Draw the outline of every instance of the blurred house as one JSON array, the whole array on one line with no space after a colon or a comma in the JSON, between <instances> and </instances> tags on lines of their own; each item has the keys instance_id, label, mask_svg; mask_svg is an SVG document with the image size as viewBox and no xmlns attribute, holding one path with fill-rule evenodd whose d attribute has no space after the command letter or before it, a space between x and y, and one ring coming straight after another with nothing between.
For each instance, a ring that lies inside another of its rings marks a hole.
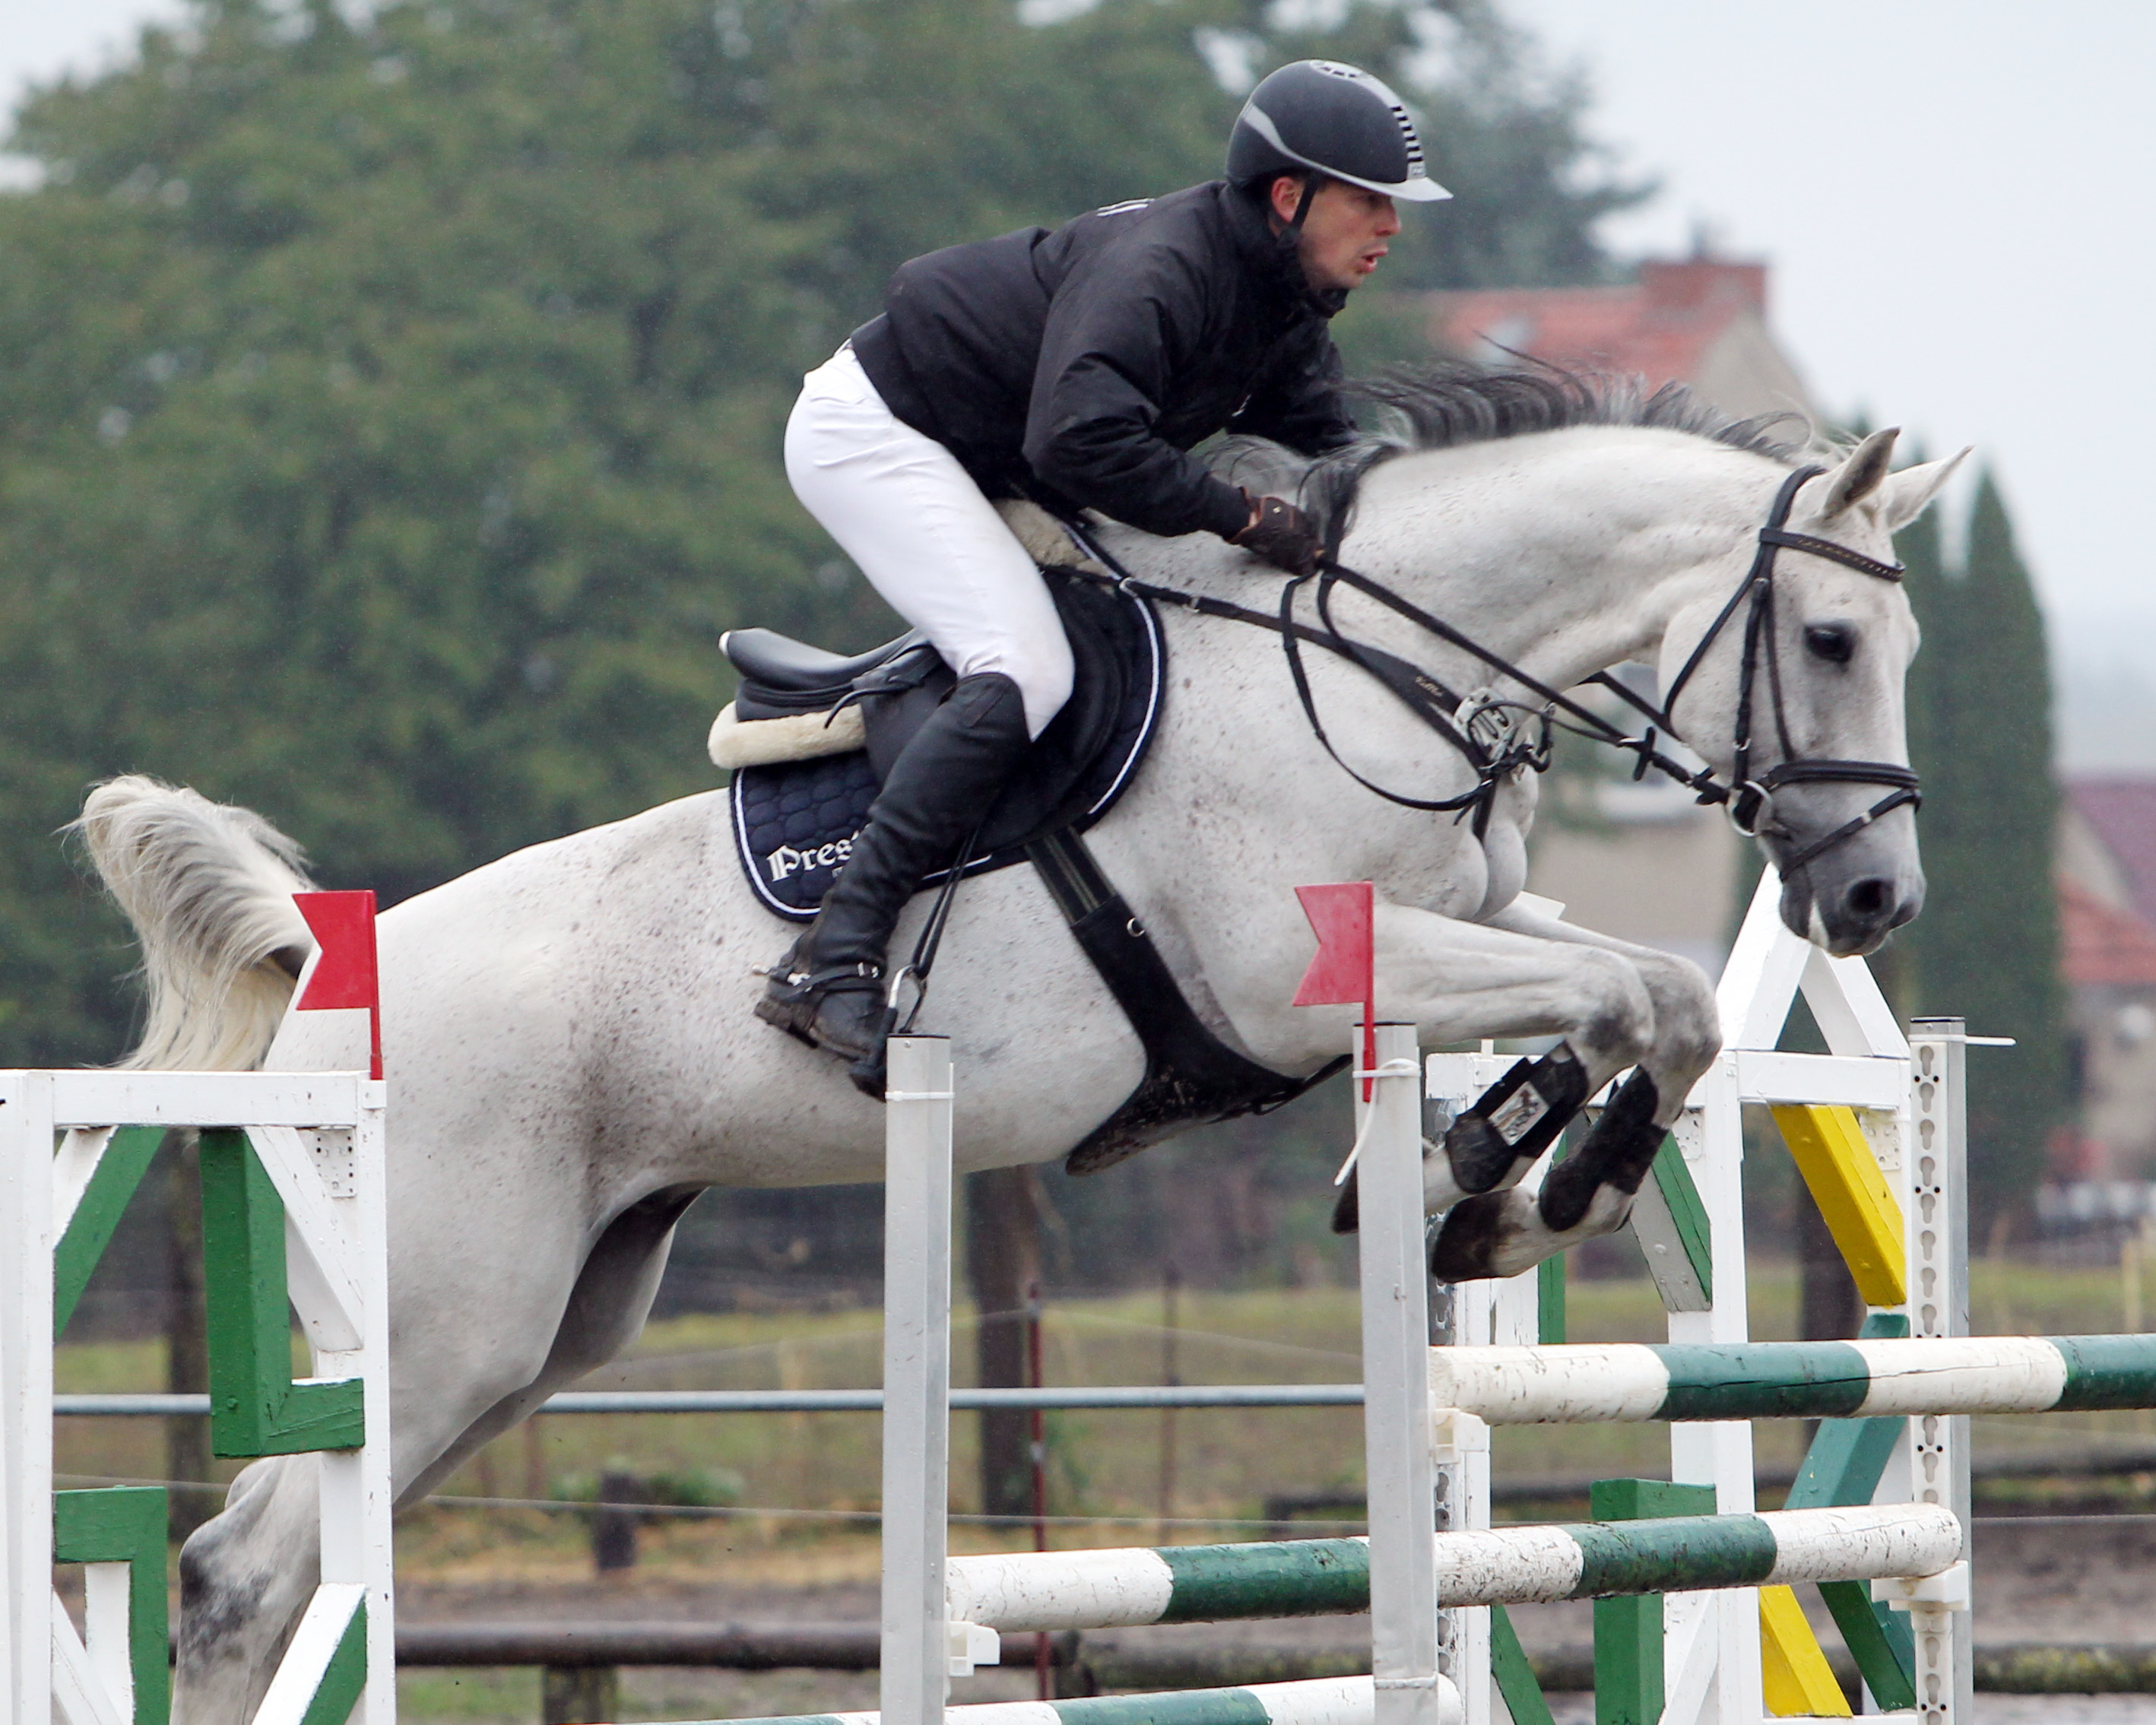
<instances>
[{"instance_id":1,"label":"blurred house","mask_svg":"<svg viewBox=\"0 0 2156 1725\"><path fill-rule=\"evenodd\" d=\"M1697 256L1688 259L1643 262L1634 283L1620 286L1480 290L1430 295L1429 335L1440 350L1490 364L1521 354L1574 368L1644 376L1650 385L1680 381L1726 412L1742 417L1786 412L1809 417L1811 412L1802 380L1768 329L1767 264Z\"/></svg>"},{"instance_id":2,"label":"blurred house","mask_svg":"<svg viewBox=\"0 0 2156 1725\"><path fill-rule=\"evenodd\" d=\"M2058 870L2063 964L2069 987L2071 1048L2080 1106L2074 1127L2060 1134L2052 1148L2051 1176L2060 1181L2118 1181L2156 1178L2156 778L2071 778L2065 783L2058 840Z\"/></svg>"},{"instance_id":3,"label":"blurred house","mask_svg":"<svg viewBox=\"0 0 2156 1725\"><path fill-rule=\"evenodd\" d=\"M1635 283L1603 287L1484 290L1427 295L1427 335L1440 351L1488 363L1520 354L1578 369L1643 376L1650 387L1680 381L1726 413L1742 417L1783 413L1814 416L1801 377L1768 326L1768 265L1702 256L1641 264ZM1681 787L1653 778L1598 783L1594 793L1598 831L1563 827L1546 819L1532 841L1530 887L1566 903L1572 919L1594 928L1693 958L1715 973L1737 921L1742 841L1716 809L1699 807ZM1802 419L1789 428L1793 441L1804 436Z\"/></svg>"}]
</instances>

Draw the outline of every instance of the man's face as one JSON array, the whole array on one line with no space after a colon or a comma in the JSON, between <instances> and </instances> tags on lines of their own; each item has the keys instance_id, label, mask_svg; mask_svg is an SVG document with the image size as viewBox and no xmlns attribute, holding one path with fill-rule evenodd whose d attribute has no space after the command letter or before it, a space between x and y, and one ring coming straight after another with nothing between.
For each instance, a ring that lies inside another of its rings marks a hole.
<instances>
[{"instance_id":1,"label":"man's face","mask_svg":"<svg viewBox=\"0 0 2156 1725\"><path fill-rule=\"evenodd\" d=\"M1388 241L1401 227L1390 196L1329 178L1320 186L1306 215L1299 244L1299 256L1311 287L1317 291L1349 290L1362 285L1389 249ZM1273 211L1283 226L1292 220L1301 193L1299 181L1283 176L1273 182L1271 198Z\"/></svg>"}]
</instances>

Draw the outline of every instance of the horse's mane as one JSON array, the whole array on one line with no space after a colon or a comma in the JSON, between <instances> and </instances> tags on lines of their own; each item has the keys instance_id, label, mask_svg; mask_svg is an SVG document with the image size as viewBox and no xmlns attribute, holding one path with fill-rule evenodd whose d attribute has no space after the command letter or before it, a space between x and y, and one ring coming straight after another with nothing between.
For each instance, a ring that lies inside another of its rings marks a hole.
<instances>
[{"instance_id":1,"label":"horse's mane","mask_svg":"<svg viewBox=\"0 0 2156 1725\"><path fill-rule=\"evenodd\" d=\"M1351 511L1361 481L1373 467L1399 454L1584 426L1650 428L1678 431L1791 465L1804 445L1775 436L1774 429L1800 415L1780 413L1741 419L1727 415L1674 381L1650 391L1637 375L1607 376L1534 361L1512 367L1489 368L1460 361L1438 360L1396 367L1348 386L1350 394L1376 408L1380 425L1341 448L1312 459L1260 437L1230 438L1209 454L1214 470L1255 490L1294 495L1329 533Z\"/></svg>"}]
</instances>

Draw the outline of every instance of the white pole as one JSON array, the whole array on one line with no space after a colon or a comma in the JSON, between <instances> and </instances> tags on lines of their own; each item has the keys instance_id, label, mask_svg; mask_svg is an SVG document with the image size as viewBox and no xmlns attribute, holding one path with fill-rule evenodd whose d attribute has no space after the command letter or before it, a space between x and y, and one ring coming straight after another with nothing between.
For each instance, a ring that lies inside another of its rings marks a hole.
<instances>
[{"instance_id":1,"label":"white pole","mask_svg":"<svg viewBox=\"0 0 2156 1725\"><path fill-rule=\"evenodd\" d=\"M1911 1336L1917 1337L1960 1337L1969 1334L1965 1074L1968 1041L1965 1022L1955 1017L1913 1019L1911 1027L1913 1132L1904 1147L1902 1174ZM1922 1725L1967 1725L1973 1716L1973 1619L1969 1610L1919 1604L1910 1613L1916 1659L1917 1717ZM1915 1502L1943 1504L1958 1515L1966 1531L1972 1511L1968 1416L1912 1418L1907 1443Z\"/></svg>"},{"instance_id":2,"label":"white pole","mask_svg":"<svg viewBox=\"0 0 2156 1725\"><path fill-rule=\"evenodd\" d=\"M1375 1712L1374 1725L1441 1725L1435 1548L1435 1474L1429 1382L1428 1283L1421 1163L1420 1076L1415 1030L1410 1024L1383 1024L1376 1029L1377 1066L1358 1163L1359 1222Z\"/></svg>"},{"instance_id":3,"label":"white pole","mask_svg":"<svg viewBox=\"0 0 2156 1725\"><path fill-rule=\"evenodd\" d=\"M0 1712L13 1725L46 1725L52 1708L52 1442L54 1254L57 1243L52 1194L54 1143L51 1083L47 1073L18 1071L0 1079Z\"/></svg>"},{"instance_id":4,"label":"white pole","mask_svg":"<svg viewBox=\"0 0 2156 1725\"><path fill-rule=\"evenodd\" d=\"M947 1498L952 1181L952 1065L947 1037L892 1037L888 1045L882 1502L881 1718L888 1725L942 1725L947 1697L949 1649L944 1599Z\"/></svg>"},{"instance_id":5,"label":"white pole","mask_svg":"<svg viewBox=\"0 0 2156 1725\"><path fill-rule=\"evenodd\" d=\"M1432 1299L1450 1303L1449 1322L1434 1317L1432 1341L1440 1346L1535 1345L1539 1340L1538 1273L1532 1270L1510 1279L1467 1281L1433 1291ZM1445 1420L1435 1435L1434 1451L1438 1527L1445 1531L1477 1531L1491 1526L1491 1460L1486 1425L1470 1416ZM1464 1725L1491 1725L1496 1717L1491 1684L1491 1622L1488 1607L1440 1606L1440 1668L1459 1692ZM1443 1105L1446 1119L1455 1119L1515 1065L1516 1056L1486 1053L1431 1055L1424 1061L1425 1096ZM1537 1190L1549 1165L1546 1158L1529 1169L1522 1183Z\"/></svg>"},{"instance_id":6,"label":"white pole","mask_svg":"<svg viewBox=\"0 0 2156 1725\"><path fill-rule=\"evenodd\" d=\"M1676 1130L1686 1151L1702 1146L1698 1161L1686 1156L1708 1220L1713 1296L1707 1310L1669 1312L1666 1332L1671 1343L1739 1343L1749 1338L1748 1269L1742 1181L1743 1148L1741 1090L1735 1050L1775 1048L1812 949L1780 923L1778 883L1771 870L1760 881L1717 988L1724 1051L1696 1086ZM1764 1713L1757 1590L1746 1588L1666 1607L1665 1681L1668 1725L1760 1718ZM1672 1425L1670 1432L1672 1481L1714 1486L1719 1513L1743 1513L1753 1510L1753 1431L1749 1421Z\"/></svg>"},{"instance_id":7,"label":"white pole","mask_svg":"<svg viewBox=\"0 0 2156 1725\"><path fill-rule=\"evenodd\" d=\"M392 1466L387 1173L387 1086L382 1081L362 1077L357 1086L359 1108L353 1133L353 1199L366 1324L360 1369L364 1385L367 1445L358 1455L358 1579L367 1588L368 1682L358 1715L362 1725L395 1725L397 1706L394 1643L393 1484Z\"/></svg>"}]
</instances>

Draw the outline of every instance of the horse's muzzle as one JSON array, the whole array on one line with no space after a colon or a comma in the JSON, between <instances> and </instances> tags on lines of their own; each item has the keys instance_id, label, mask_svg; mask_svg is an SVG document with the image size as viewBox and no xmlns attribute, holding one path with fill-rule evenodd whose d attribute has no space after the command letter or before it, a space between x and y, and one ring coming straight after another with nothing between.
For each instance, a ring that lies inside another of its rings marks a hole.
<instances>
[{"instance_id":1,"label":"horse's muzzle","mask_svg":"<svg viewBox=\"0 0 2156 1725\"><path fill-rule=\"evenodd\" d=\"M1898 868L1889 856L1867 856L1853 846L1848 857L1822 856L1784 877L1780 911L1786 927L1837 957L1866 955L1876 950L1890 932L1914 919L1922 907L1926 887L1921 870L1912 864Z\"/></svg>"}]
</instances>

